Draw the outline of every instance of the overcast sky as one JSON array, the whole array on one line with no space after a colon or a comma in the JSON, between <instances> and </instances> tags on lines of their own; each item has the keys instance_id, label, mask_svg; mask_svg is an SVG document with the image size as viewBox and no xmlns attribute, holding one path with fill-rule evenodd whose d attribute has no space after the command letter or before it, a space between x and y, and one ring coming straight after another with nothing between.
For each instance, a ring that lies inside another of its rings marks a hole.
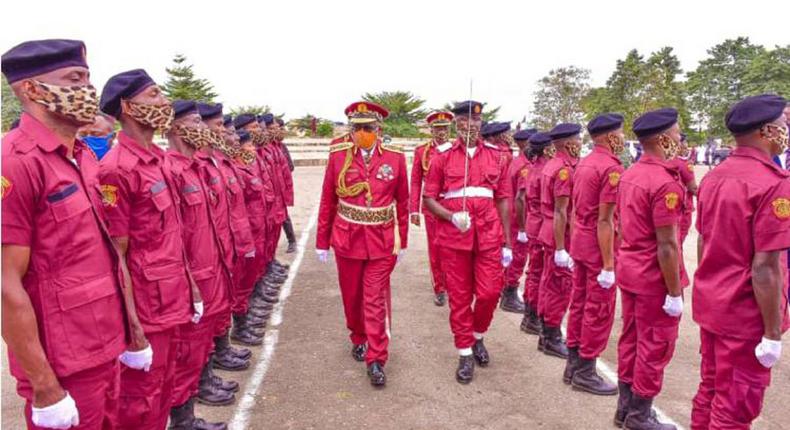
<instances>
[{"instance_id":1,"label":"overcast sky","mask_svg":"<svg viewBox=\"0 0 790 430\"><path fill-rule=\"evenodd\" d=\"M167 68L176 52L186 55L199 77L210 79L225 106L267 104L290 119L309 113L334 120L343 120L343 108L366 92L409 90L427 101L427 108L441 107L447 101L468 99L471 78L474 98L502 108L500 120L515 120L529 113L537 80L556 67L574 65L591 69L593 85L603 85L616 64L633 47L645 55L664 46L673 46L684 70L693 70L709 48L729 37L748 36L752 42L769 46L790 44L790 1L695 1L691 0L633 1L465 1L402 0L385 2L365 1L237 1L185 2L158 0L83 2L88 6L61 0L29 0L3 3L0 49L4 52L21 41L48 38L71 38L85 40L93 83L100 89L111 75L132 68L145 68L157 82L164 83Z\"/></svg>"}]
</instances>

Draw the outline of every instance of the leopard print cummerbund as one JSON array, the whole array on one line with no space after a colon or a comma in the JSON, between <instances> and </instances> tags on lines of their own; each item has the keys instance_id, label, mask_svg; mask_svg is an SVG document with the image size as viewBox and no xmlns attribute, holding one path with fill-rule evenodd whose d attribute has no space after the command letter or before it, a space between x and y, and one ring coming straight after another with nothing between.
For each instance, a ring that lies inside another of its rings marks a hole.
<instances>
[{"instance_id":1,"label":"leopard print cummerbund","mask_svg":"<svg viewBox=\"0 0 790 430\"><path fill-rule=\"evenodd\" d=\"M381 225L393 221L395 212L394 204L386 207L369 208L350 204L340 200L338 206L338 215L350 223L366 225Z\"/></svg>"}]
</instances>

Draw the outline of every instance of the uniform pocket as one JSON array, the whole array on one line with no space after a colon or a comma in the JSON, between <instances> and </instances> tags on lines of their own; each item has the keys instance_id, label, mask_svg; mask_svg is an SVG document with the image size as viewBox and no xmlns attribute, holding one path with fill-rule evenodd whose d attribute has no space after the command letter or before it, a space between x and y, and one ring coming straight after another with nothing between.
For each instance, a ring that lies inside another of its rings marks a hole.
<instances>
[{"instance_id":1,"label":"uniform pocket","mask_svg":"<svg viewBox=\"0 0 790 430\"><path fill-rule=\"evenodd\" d=\"M143 268L143 273L146 280L158 286L150 294L149 299L151 313L155 315L160 311L167 311L173 306L177 304L184 295L188 294L186 278L186 274L182 265L177 263L155 266L150 266Z\"/></svg>"},{"instance_id":2,"label":"uniform pocket","mask_svg":"<svg viewBox=\"0 0 790 430\"><path fill-rule=\"evenodd\" d=\"M54 219L59 223L64 222L90 209L90 203L85 195L82 193L77 192L78 188L74 188L74 191L64 197L57 199L53 199L53 195L48 196L48 200L50 203L50 207Z\"/></svg>"},{"instance_id":3,"label":"uniform pocket","mask_svg":"<svg viewBox=\"0 0 790 430\"><path fill-rule=\"evenodd\" d=\"M651 327L649 337L652 341L648 349L648 356L646 360L650 363L662 366L666 365L671 359L674 352L676 342L678 335L678 325L665 327Z\"/></svg>"},{"instance_id":4,"label":"uniform pocket","mask_svg":"<svg viewBox=\"0 0 790 430\"><path fill-rule=\"evenodd\" d=\"M763 405L764 392L770 383L770 371L766 369L749 370L735 367L732 374L732 381L729 395L725 402L728 403L728 408L740 422L751 422L759 416ZM757 361L753 356L752 360ZM758 362L756 366L761 366Z\"/></svg>"}]
</instances>

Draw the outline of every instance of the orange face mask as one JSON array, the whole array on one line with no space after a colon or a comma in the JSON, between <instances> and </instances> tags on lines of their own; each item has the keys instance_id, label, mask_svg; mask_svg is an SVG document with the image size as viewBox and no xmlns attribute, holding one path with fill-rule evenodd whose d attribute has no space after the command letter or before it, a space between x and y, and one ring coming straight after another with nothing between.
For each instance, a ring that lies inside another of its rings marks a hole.
<instances>
[{"instance_id":1,"label":"orange face mask","mask_svg":"<svg viewBox=\"0 0 790 430\"><path fill-rule=\"evenodd\" d=\"M355 144L359 147L367 151L371 149L375 143L377 138L377 133L363 130L359 130L353 133Z\"/></svg>"}]
</instances>

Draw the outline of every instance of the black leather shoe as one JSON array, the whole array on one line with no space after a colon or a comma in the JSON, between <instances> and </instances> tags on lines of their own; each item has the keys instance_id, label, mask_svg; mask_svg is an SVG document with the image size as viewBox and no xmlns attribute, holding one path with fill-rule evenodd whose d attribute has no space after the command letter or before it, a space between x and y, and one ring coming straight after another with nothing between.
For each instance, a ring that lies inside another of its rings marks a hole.
<instances>
[{"instance_id":1,"label":"black leather shoe","mask_svg":"<svg viewBox=\"0 0 790 430\"><path fill-rule=\"evenodd\" d=\"M286 252L286 253L290 253L288 254L295 252L297 248L297 243L295 242L289 242L288 245Z\"/></svg>"},{"instance_id":2,"label":"black leather shoe","mask_svg":"<svg viewBox=\"0 0 790 430\"><path fill-rule=\"evenodd\" d=\"M525 306L523 301L518 296L518 286L508 286L503 289L500 302L500 307L503 311L520 314L524 313Z\"/></svg>"},{"instance_id":3,"label":"black leather shoe","mask_svg":"<svg viewBox=\"0 0 790 430\"><path fill-rule=\"evenodd\" d=\"M483 338L475 341L475 343L472 348L475 360L480 367L487 367L490 361L490 357L488 352L483 342Z\"/></svg>"},{"instance_id":4,"label":"black leather shoe","mask_svg":"<svg viewBox=\"0 0 790 430\"><path fill-rule=\"evenodd\" d=\"M201 384L198 392L197 401L202 404L210 406L225 406L234 403L235 399L234 393L223 390L211 384Z\"/></svg>"},{"instance_id":5,"label":"black leather shoe","mask_svg":"<svg viewBox=\"0 0 790 430\"><path fill-rule=\"evenodd\" d=\"M443 291L443 292L436 293L434 299L434 303L436 306L440 306L440 307L445 305L447 300L447 293Z\"/></svg>"},{"instance_id":6,"label":"black leather shoe","mask_svg":"<svg viewBox=\"0 0 790 430\"><path fill-rule=\"evenodd\" d=\"M371 385L375 387L383 387L386 383L386 376L384 370L383 365L378 362L374 362L368 366L368 377L369 375Z\"/></svg>"},{"instance_id":7,"label":"black leather shoe","mask_svg":"<svg viewBox=\"0 0 790 430\"><path fill-rule=\"evenodd\" d=\"M268 291L264 293L262 297L263 300L269 303L275 304L279 302L279 296L276 292Z\"/></svg>"},{"instance_id":8,"label":"black leather shoe","mask_svg":"<svg viewBox=\"0 0 790 430\"><path fill-rule=\"evenodd\" d=\"M252 352L246 348L238 348L230 345L230 341L227 333L223 334L214 338L215 350L215 355L220 355L229 354L235 357L245 361L249 360L252 356Z\"/></svg>"},{"instance_id":9,"label":"black leather shoe","mask_svg":"<svg viewBox=\"0 0 790 430\"><path fill-rule=\"evenodd\" d=\"M285 270L288 270L290 267L290 265L279 261L277 259L273 259L272 262L272 264L276 266Z\"/></svg>"},{"instance_id":10,"label":"black leather shoe","mask_svg":"<svg viewBox=\"0 0 790 430\"><path fill-rule=\"evenodd\" d=\"M562 339L562 335L559 327L544 326L544 336L545 336L543 348L544 354L557 357L563 359L567 359L568 355L568 351L564 339Z\"/></svg>"},{"instance_id":11,"label":"black leather shoe","mask_svg":"<svg viewBox=\"0 0 790 430\"><path fill-rule=\"evenodd\" d=\"M257 308L250 306L247 314L254 317L259 318L263 318L268 320L271 314L271 310L261 309L262 308Z\"/></svg>"},{"instance_id":12,"label":"black leather shoe","mask_svg":"<svg viewBox=\"0 0 790 430\"><path fill-rule=\"evenodd\" d=\"M222 390L234 393L239 391L240 385L235 381L229 380L225 380L220 377L213 374L209 377L211 378L211 383Z\"/></svg>"},{"instance_id":13,"label":"black leather shoe","mask_svg":"<svg viewBox=\"0 0 790 430\"><path fill-rule=\"evenodd\" d=\"M227 430L227 424L223 423L210 423L201 418L196 418L192 424L191 430Z\"/></svg>"},{"instance_id":14,"label":"black leather shoe","mask_svg":"<svg viewBox=\"0 0 790 430\"><path fill-rule=\"evenodd\" d=\"M267 324L268 319L258 317L254 317L253 315L248 314L246 318L246 324L248 327L257 328L265 328Z\"/></svg>"},{"instance_id":15,"label":"black leather shoe","mask_svg":"<svg viewBox=\"0 0 790 430\"><path fill-rule=\"evenodd\" d=\"M262 297L256 297L251 300L250 306L258 310L263 311L271 311L275 305L272 303L266 302Z\"/></svg>"},{"instance_id":16,"label":"black leather shoe","mask_svg":"<svg viewBox=\"0 0 790 430\"><path fill-rule=\"evenodd\" d=\"M475 361L474 357L470 355L471 356L460 356L458 366L456 373L456 381L462 384L466 384L470 383L473 379L474 375L474 371Z\"/></svg>"},{"instance_id":17,"label":"black leather shoe","mask_svg":"<svg viewBox=\"0 0 790 430\"><path fill-rule=\"evenodd\" d=\"M230 337L232 341L250 346L257 346L263 344L263 339L261 336L257 336L253 331L246 323L246 319L245 315L233 314L233 327L231 330Z\"/></svg>"},{"instance_id":18,"label":"black leather shoe","mask_svg":"<svg viewBox=\"0 0 790 430\"><path fill-rule=\"evenodd\" d=\"M669 424L660 423L652 407L653 398L643 398L633 392L629 404L629 410L623 424L623 428L627 430L676 430L676 426Z\"/></svg>"},{"instance_id":19,"label":"black leather shoe","mask_svg":"<svg viewBox=\"0 0 790 430\"><path fill-rule=\"evenodd\" d=\"M269 274L264 277L263 282L266 284L264 285L273 286L277 288L284 283L287 279L286 275L273 274Z\"/></svg>"},{"instance_id":20,"label":"black leather shoe","mask_svg":"<svg viewBox=\"0 0 790 430\"><path fill-rule=\"evenodd\" d=\"M170 416L168 430L191 430L194 419L194 398L190 398L185 404L179 406L175 406L170 409Z\"/></svg>"},{"instance_id":21,"label":"black leather shoe","mask_svg":"<svg viewBox=\"0 0 790 430\"><path fill-rule=\"evenodd\" d=\"M217 369L229 371L241 371L245 370L249 367L250 363L249 359L245 360L237 357L227 352L222 354L216 353L212 362L212 366Z\"/></svg>"},{"instance_id":22,"label":"black leather shoe","mask_svg":"<svg viewBox=\"0 0 790 430\"><path fill-rule=\"evenodd\" d=\"M361 344L359 345L353 345L352 347L351 354L355 361L361 362L365 361L365 358L367 349L367 345L365 344Z\"/></svg>"}]
</instances>

